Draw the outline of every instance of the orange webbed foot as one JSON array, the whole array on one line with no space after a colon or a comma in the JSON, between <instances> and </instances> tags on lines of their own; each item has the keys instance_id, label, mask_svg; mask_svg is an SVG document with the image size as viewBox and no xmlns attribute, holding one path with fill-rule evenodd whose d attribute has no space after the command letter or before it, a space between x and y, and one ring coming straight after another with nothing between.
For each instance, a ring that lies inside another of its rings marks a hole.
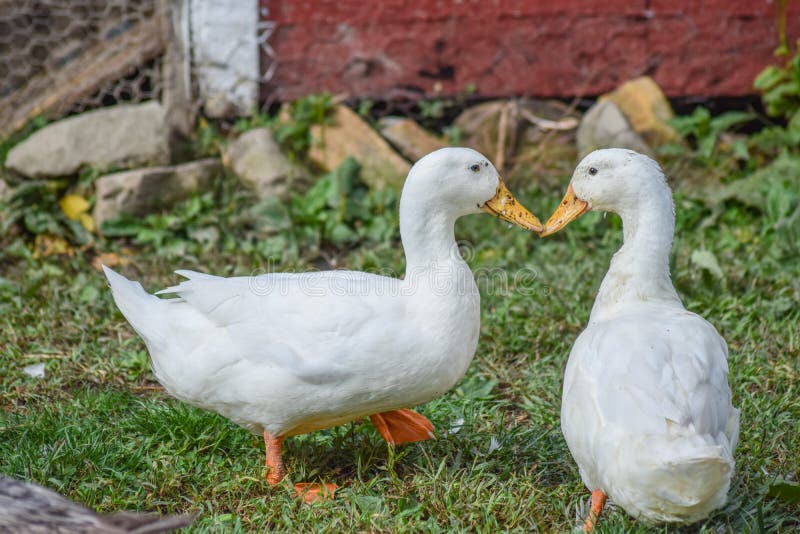
<instances>
[{"instance_id":1,"label":"orange webbed foot","mask_svg":"<svg viewBox=\"0 0 800 534\"><path fill-rule=\"evenodd\" d=\"M433 426L429 420L420 414L409 409L401 409L371 415L370 419L385 440L392 445L396 445L426 440L434 438Z\"/></svg>"},{"instance_id":2,"label":"orange webbed foot","mask_svg":"<svg viewBox=\"0 0 800 534\"><path fill-rule=\"evenodd\" d=\"M333 499L338 486L333 483L325 483L321 484L313 483L296 483L294 486L295 492L297 497L302 499L304 503L309 503L321 500Z\"/></svg>"}]
</instances>

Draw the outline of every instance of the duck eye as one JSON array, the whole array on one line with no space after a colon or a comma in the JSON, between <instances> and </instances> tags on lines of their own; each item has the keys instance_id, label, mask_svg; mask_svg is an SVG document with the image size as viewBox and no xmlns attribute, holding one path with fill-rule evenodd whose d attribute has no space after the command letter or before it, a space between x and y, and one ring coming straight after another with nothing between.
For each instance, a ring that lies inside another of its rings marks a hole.
<instances>
[{"instance_id":1,"label":"duck eye","mask_svg":"<svg viewBox=\"0 0 800 534\"><path fill-rule=\"evenodd\" d=\"M469 168L472 172L477 173L480 171L480 165L476 164L474 164L469 167Z\"/></svg>"},{"instance_id":2,"label":"duck eye","mask_svg":"<svg viewBox=\"0 0 800 534\"><path fill-rule=\"evenodd\" d=\"M588 171L590 175L595 175L598 173L598 169L593 167L590 167Z\"/></svg>"}]
</instances>

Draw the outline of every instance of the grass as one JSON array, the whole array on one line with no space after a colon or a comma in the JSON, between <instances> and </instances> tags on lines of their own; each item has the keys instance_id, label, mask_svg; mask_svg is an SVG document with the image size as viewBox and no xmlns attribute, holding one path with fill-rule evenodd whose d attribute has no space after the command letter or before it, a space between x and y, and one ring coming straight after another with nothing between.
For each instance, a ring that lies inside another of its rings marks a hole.
<instances>
[{"instance_id":1,"label":"grass","mask_svg":"<svg viewBox=\"0 0 800 534\"><path fill-rule=\"evenodd\" d=\"M465 254L476 273L510 274L505 291L483 289L481 343L466 377L456 388L420 409L438 429L438 439L391 450L368 423L360 422L287 440L285 457L292 480L337 482L341 488L335 500L303 506L285 486L270 490L264 479L262 440L222 418L171 399L153 379L144 346L116 309L101 274L92 267L90 253L35 257L21 238L9 239L0 254L0 472L40 483L106 513L121 509L198 514L191 532L304 531L431 532L568 531L577 524L578 508L587 496L559 429L561 378L570 346L586 322L595 293L621 237L619 218L591 213L555 237L541 240L478 214L459 221L456 236L467 243ZM677 193L678 233L673 251L673 279L686 305L715 324L730 345L730 380L742 422L736 474L727 507L703 522L678 532L789 532L800 528L800 506L766 495L775 479L800 479L800 259L796 234L775 228L768 215L732 200L711 210L702 200ZM159 247L120 239L98 241L95 248L131 259L121 270L152 290L171 284L173 268L183 267L230 275L264 270L265 260L258 247L237 245L253 239L253 220L238 223L234 216L248 201L237 195L201 205L202 215L228 231L217 242L199 244L185 240L186 229L168 230ZM403 255L396 238L383 242L363 242L358 246L306 248L276 264L280 271L326 267L403 269ZM543 192L523 179L511 186L534 212L545 217L558 203L560 191ZM597 532L671 532L675 529L645 524L612 509L605 514ZM694 251L710 251L722 270L722 278L691 260ZM21 368L36 361L46 363L45 378L26 377ZM794 182L786 192L800 198L800 187ZM523 269L528 278L512 278Z\"/></svg>"}]
</instances>

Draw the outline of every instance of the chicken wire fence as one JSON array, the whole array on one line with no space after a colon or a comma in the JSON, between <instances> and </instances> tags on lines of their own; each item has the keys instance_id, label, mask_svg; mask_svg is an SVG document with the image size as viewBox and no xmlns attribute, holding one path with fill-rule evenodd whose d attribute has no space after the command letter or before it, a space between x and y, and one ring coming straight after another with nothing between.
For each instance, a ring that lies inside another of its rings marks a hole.
<instances>
[{"instance_id":1,"label":"chicken wire fence","mask_svg":"<svg viewBox=\"0 0 800 534\"><path fill-rule=\"evenodd\" d=\"M194 11L207 10L209 5L197 0L0 0L0 139L5 138L38 116L54 119L106 106L164 99L164 91L174 86L174 79L166 76L164 68L170 32L177 6ZM262 111L274 103L270 97L271 81L280 61L270 43L277 26L270 19L269 1L259 0L253 45L258 48L260 66L256 81L260 87ZM411 116L425 123L441 121L441 116L420 106L421 95L404 93L390 96L372 107L370 113L376 117L393 114ZM216 67L205 60L203 50L194 51L194 34L179 36L191 42L192 50L181 51L189 63L186 89L192 113L204 103L203 69ZM357 108L360 102L349 100L348 104Z\"/></svg>"},{"instance_id":2,"label":"chicken wire fence","mask_svg":"<svg viewBox=\"0 0 800 534\"><path fill-rule=\"evenodd\" d=\"M121 103L134 103L160 98L162 89L161 60L165 45L163 20L159 0L0 0L0 137L7 135L38 115L54 118L99 107Z\"/></svg>"}]
</instances>

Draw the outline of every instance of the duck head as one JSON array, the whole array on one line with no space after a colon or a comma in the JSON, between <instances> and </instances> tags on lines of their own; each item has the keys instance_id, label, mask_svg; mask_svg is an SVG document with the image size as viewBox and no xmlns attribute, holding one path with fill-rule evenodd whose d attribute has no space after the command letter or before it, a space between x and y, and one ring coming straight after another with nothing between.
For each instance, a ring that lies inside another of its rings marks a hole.
<instances>
[{"instance_id":1,"label":"duck head","mask_svg":"<svg viewBox=\"0 0 800 534\"><path fill-rule=\"evenodd\" d=\"M608 211L622 215L636 210L650 202L644 202L649 198L663 196L663 191L667 190L667 196L671 198L663 173L658 165L653 159L631 150L614 148L597 150L586 156L576 167L565 195L558 207L545 224L541 237L547 236L556 232L588 211L593 210Z\"/></svg>"},{"instance_id":2,"label":"duck head","mask_svg":"<svg viewBox=\"0 0 800 534\"><path fill-rule=\"evenodd\" d=\"M472 213L487 212L525 229L538 232L543 229L542 223L513 197L506 187L492 163L479 152L466 148L442 148L422 157L411 169L403 189L403 200L418 206L424 206L424 210L438 210L449 213L455 218Z\"/></svg>"}]
</instances>

